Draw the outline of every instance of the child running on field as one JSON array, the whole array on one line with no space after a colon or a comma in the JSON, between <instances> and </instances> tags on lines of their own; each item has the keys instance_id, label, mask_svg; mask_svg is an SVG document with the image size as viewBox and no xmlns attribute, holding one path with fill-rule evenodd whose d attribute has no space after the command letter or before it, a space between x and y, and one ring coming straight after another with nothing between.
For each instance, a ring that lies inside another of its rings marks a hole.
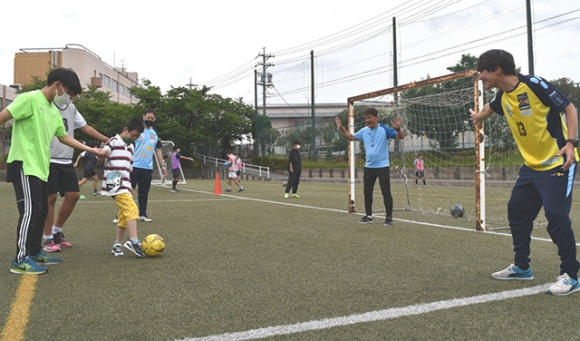
<instances>
[{"instance_id":1,"label":"child running on field","mask_svg":"<svg viewBox=\"0 0 580 341\"><path fill-rule=\"evenodd\" d=\"M91 153L83 152L78 155L77 159L73 165L76 168L80 159L82 158L86 158L83 174L83 178L78 184L80 189L89 179L93 179L93 196L97 196L98 177L95 170L95 167L97 163L97 157ZM96 142L87 143L89 147L96 147L97 143Z\"/></svg>"},{"instance_id":2,"label":"child running on field","mask_svg":"<svg viewBox=\"0 0 580 341\"><path fill-rule=\"evenodd\" d=\"M137 219L139 219L139 211L132 197L134 191L131 185L130 175L133 167L134 149L133 142L138 139L144 128L143 122L136 118L128 121L124 127L123 132L113 137L108 141L103 149L109 152L108 158L99 158L99 161L104 162L104 178L102 187L102 191L105 191L107 196L112 196L118 207L118 211L117 215L118 219L116 240L111 251L114 256L123 256L121 245L126 229L129 233L129 240L122 245L139 257L144 257L141 247L137 232Z\"/></svg>"}]
</instances>

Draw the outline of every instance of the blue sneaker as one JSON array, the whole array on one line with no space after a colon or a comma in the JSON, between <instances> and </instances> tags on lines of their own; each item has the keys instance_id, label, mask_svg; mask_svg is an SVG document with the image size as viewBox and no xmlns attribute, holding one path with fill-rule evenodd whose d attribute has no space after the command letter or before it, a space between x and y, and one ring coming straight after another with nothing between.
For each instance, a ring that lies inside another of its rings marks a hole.
<instances>
[{"instance_id":1,"label":"blue sneaker","mask_svg":"<svg viewBox=\"0 0 580 341\"><path fill-rule=\"evenodd\" d=\"M48 269L44 267L39 265L35 262L27 255L22 261L16 264L16 260L12 260L10 271L11 273L20 274L36 275L41 274L48 272Z\"/></svg>"},{"instance_id":2,"label":"blue sneaker","mask_svg":"<svg viewBox=\"0 0 580 341\"><path fill-rule=\"evenodd\" d=\"M557 281L547 289L549 290L546 292L553 295L564 296L580 290L580 285L578 280L569 277L568 273L564 273L564 274L557 277Z\"/></svg>"},{"instance_id":3,"label":"blue sneaker","mask_svg":"<svg viewBox=\"0 0 580 341\"><path fill-rule=\"evenodd\" d=\"M491 275L492 278L498 280L532 280L534 279L531 267L526 270L523 270L517 266L512 263L509 267L503 270L496 272Z\"/></svg>"},{"instance_id":4,"label":"blue sneaker","mask_svg":"<svg viewBox=\"0 0 580 341\"><path fill-rule=\"evenodd\" d=\"M62 261L62 259L57 257L50 256L43 251L41 250L39 254L35 256L31 256L32 260L33 260L39 264L44 265L49 265L60 264Z\"/></svg>"}]
</instances>

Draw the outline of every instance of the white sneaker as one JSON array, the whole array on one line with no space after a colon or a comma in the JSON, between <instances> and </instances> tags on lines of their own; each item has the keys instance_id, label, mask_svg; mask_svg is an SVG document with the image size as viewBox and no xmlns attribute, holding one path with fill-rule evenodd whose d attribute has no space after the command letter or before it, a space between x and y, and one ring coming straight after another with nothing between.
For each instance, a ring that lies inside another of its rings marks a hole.
<instances>
[{"instance_id":1,"label":"white sneaker","mask_svg":"<svg viewBox=\"0 0 580 341\"><path fill-rule=\"evenodd\" d=\"M113 223L118 223L119 222L119 218L116 216L113 221Z\"/></svg>"},{"instance_id":2,"label":"white sneaker","mask_svg":"<svg viewBox=\"0 0 580 341\"><path fill-rule=\"evenodd\" d=\"M124 254L122 250L121 244L119 243L115 243L113 246L112 251L111 249L112 254L116 257L123 256Z\"/></svg>"},{"instance_id":3,"label":"white sneaker","mask_svg":"<svg viewBox=\"0 0 580 341\"><path fill-rule=\"evenodd\" d=\"M576 291L580 290L580 285L578 281L569 277L568 273L564 273L564 274L557 277L557 281L549 287L547 293L554 295L563 296L568 295Z\"/></svg>"},{"instance_id":4,"label":"white sneaker","mask_svg":"<svg viewBox=\"0 0 580 341\"><path fill-rule=\"evenodd\" d=\"M533 280L534 278L533 273L530 266L527 270L523 270L512 263L510 266L503 270L491 274L491 278L498 280Z\"/></svg>"},{"instance_id":5,"label":"white sneaker","mask_svg":"<svg viewBox=\"0 0 580 341\"><path fill-rule=\"evenodd\" d=\"M141 216L139 219L140 221L147 222L152 222L152 219L149 218L145 216Z\"/></svg>"}]
</instances>

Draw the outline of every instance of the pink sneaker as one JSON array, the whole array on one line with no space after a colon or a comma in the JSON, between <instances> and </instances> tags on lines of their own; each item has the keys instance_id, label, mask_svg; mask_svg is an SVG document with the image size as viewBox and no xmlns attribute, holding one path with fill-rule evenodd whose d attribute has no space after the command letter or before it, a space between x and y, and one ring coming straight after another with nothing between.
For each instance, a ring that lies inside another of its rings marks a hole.
<instances>
[{"instance_id":1,"label":"pink sneaker","mask_svg":"<svg viewBox=\"0 0 580 341\"><path fill-rule=\"evenodd\" d=\"M60 246L58 244L57 245L53 239L48 239L50 240L45 240L43 248L44 251L49 253L56 252L60 252L61 250Z\"/></svg>"},{"instance_id":2,"label":"pink sneaker","mask_svg":"<svg viewBox=\"0 0 580 341\"><path fill-rule=\"evenodd\" d=\"M72 244L66 241L63 233L62 232L58 232L54 234L53 235L54 240L60 247L64 247L68 248L72 247Z\"/></svg>"}]
</instances>

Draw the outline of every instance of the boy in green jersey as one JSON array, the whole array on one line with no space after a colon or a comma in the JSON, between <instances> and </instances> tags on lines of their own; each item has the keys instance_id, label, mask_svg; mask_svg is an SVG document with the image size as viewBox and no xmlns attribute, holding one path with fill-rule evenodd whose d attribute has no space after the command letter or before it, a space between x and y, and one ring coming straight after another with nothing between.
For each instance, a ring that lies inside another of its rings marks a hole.
<instances>
[{"instance_id":1,"label":"boy in green jersey","mask_svg":"<svg viewBox=\"0 0 580 341\"><path fill-rule=\"evenodd\" d=\"M56 68L49 73L46 86L41 89L21 94L5 109L0 112L0 125L13 119L11 146L7 161L7 182L12 182L15 191L18 210L20 215L17 228L17 247L16 258L12 261L10 272L20 274L41 274L49 271L42 265L59 264L61 259L49 256L42 251L42 240L43 226L48 210L48 194L47 181L49 173L50 155L50 144L53 136L57 137L63 144L98 155L104 154L101 150L86 146L66 134L63 120L57 108L53 103L63 103L71 100L82 91L80 82L75 72L70 69Z\"/></svg>"}]
</instances>

